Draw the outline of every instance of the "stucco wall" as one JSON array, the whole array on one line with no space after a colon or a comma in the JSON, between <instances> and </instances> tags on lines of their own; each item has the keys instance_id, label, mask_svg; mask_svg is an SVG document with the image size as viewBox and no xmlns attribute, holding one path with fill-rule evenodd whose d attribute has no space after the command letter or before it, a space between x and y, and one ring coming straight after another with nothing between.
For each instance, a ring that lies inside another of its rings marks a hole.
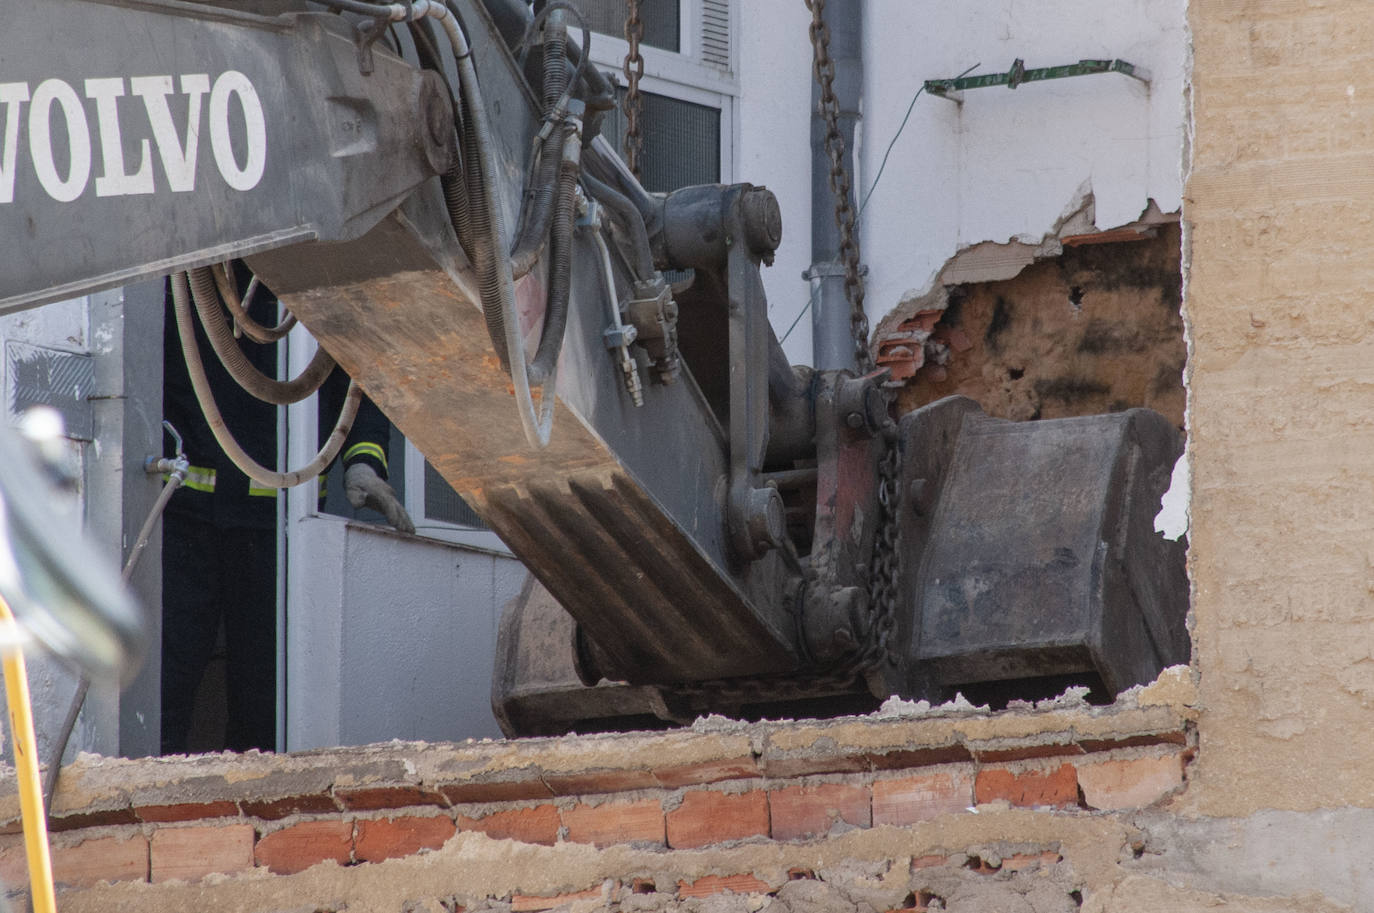
<instances>
[{"instance_id":1,"label":"stucco wall","mask_svg":"<svg viewBox=\"0 0 1374 913\"><path fill-rule=\"evenodd\" d=\"M1263 807L1295 809L1374 804L1369 732L1374 685L1370 504L1374 501L1374 478L1369 469L1374 348L1370 315L1366 224L1370 211L1374 98L1368 88L1374 8L1362 2L1199 3L1192 4L1194 160L1185 207L1191 261L1185 298L1191 332L1192 570L1197 654L1204 710L1195 810L1209 814L1246 814Z\"/></svg>"}]
</instances>

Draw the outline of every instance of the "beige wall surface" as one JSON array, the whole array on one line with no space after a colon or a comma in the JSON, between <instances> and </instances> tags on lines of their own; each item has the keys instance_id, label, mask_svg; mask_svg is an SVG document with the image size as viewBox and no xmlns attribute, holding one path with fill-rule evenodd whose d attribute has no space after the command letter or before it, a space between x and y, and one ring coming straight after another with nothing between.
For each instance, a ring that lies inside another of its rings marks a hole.
<instances>
[{"instance_id":1,"label":"beige wall surface","mask_svg":"<svg viewBox=\"0 0 1374 913\"><path fill-rule=\"evenodd\" d=\"M1196 654L1203 710L1199 758L1189 804L1205 815L1244 815L1262 808L1292 809L1374 805L1374 554L1374 470L1374 316L1369 225L1374 204L1374 5L1363 0L1194 0L1189 8L1194 51L1192 161L1185 201L1186 316L1190 327L1190 442L1193 465L1191 555Z\"/></svg>"}]
</instances>

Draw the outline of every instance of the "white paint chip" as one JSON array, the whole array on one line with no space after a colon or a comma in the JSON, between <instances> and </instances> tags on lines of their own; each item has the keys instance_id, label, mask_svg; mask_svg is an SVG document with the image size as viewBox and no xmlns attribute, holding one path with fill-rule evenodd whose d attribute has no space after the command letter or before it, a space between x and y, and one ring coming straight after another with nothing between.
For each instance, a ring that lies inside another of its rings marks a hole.
<instances>
[{"instance_id":1,"label":"white paint chip","mask_svg":"<svg viewBox=\"0 0 1374 913\"><path fill-rule=\"evenodd\" d=\"M1160 511L1155 518L1154 529L1168 539L1176 541L1188 532L1191 489L1190 467L1186 451L1177 461L1172 474L1170 487L1163 496Z\"/></svg>"}]
</instances>

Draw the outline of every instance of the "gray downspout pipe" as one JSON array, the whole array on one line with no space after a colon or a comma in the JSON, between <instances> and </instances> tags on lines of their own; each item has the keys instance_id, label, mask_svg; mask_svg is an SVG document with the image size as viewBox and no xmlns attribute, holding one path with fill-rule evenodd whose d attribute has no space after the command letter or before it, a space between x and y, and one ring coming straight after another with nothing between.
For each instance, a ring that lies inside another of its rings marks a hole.
<instances>
[{"instance_id":1,"label":"gray downspout pipe","mask_svg":"<svg viewBox=\"0 0 1374 913\"><path fill-rule=\"evenodd\" d=\"M857 369L850 319L850 306L845 294L844 271L839 252L839 234L835 221L835 201L829 185L830 162L825 150L826 123L820 109L820 86L812 76L811 161L812 263L804 275L812 284L813 363L817 370ZM854 143L859 113L863 76L862 53L862 0L825 0L823 17L830 30L829 54L835 65L834 91L840 108L839 126L844 139L846 166L852 178L855 174ZM851 206L856 203L851 192Z\"/></svg>"}]
</instances>

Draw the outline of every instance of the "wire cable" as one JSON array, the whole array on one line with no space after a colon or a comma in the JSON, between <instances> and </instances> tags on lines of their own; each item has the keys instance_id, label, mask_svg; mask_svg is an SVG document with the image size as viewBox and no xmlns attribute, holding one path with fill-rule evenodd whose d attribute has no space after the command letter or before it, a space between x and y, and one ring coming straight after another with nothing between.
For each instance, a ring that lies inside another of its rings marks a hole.
<instances>
[{"instance_id":1,"label":"wire cable","mask_svg":"<svg viewBox=\"0 0 1374 913\"><path fill-rule=\"evenodd\" d=\"M899 127L887 148L873 182L866 193L859 207L858 214L861 216L878 183L881 178L891 152L901 134L906 126L916 101L925 89L924 82L917 90L908 106L906 113ZM977 62L954 78L961 78L982 64Z\"/></svg>"},{"instance_id":2,"label":"wire cable","mask_svg":"<svg viewBox=\"0 0 1374 913\"><path fill-rule=\"evenodd\" d=\"M30 892L35 913L55 913L56 907L46 816L44 812L32 708L23 653L16 648L4 654L3 668L19 794L24 842L30 882ZM13 625L15 620L7 602L0 596L0 621Z\"/></svg>"}]
</instances>

